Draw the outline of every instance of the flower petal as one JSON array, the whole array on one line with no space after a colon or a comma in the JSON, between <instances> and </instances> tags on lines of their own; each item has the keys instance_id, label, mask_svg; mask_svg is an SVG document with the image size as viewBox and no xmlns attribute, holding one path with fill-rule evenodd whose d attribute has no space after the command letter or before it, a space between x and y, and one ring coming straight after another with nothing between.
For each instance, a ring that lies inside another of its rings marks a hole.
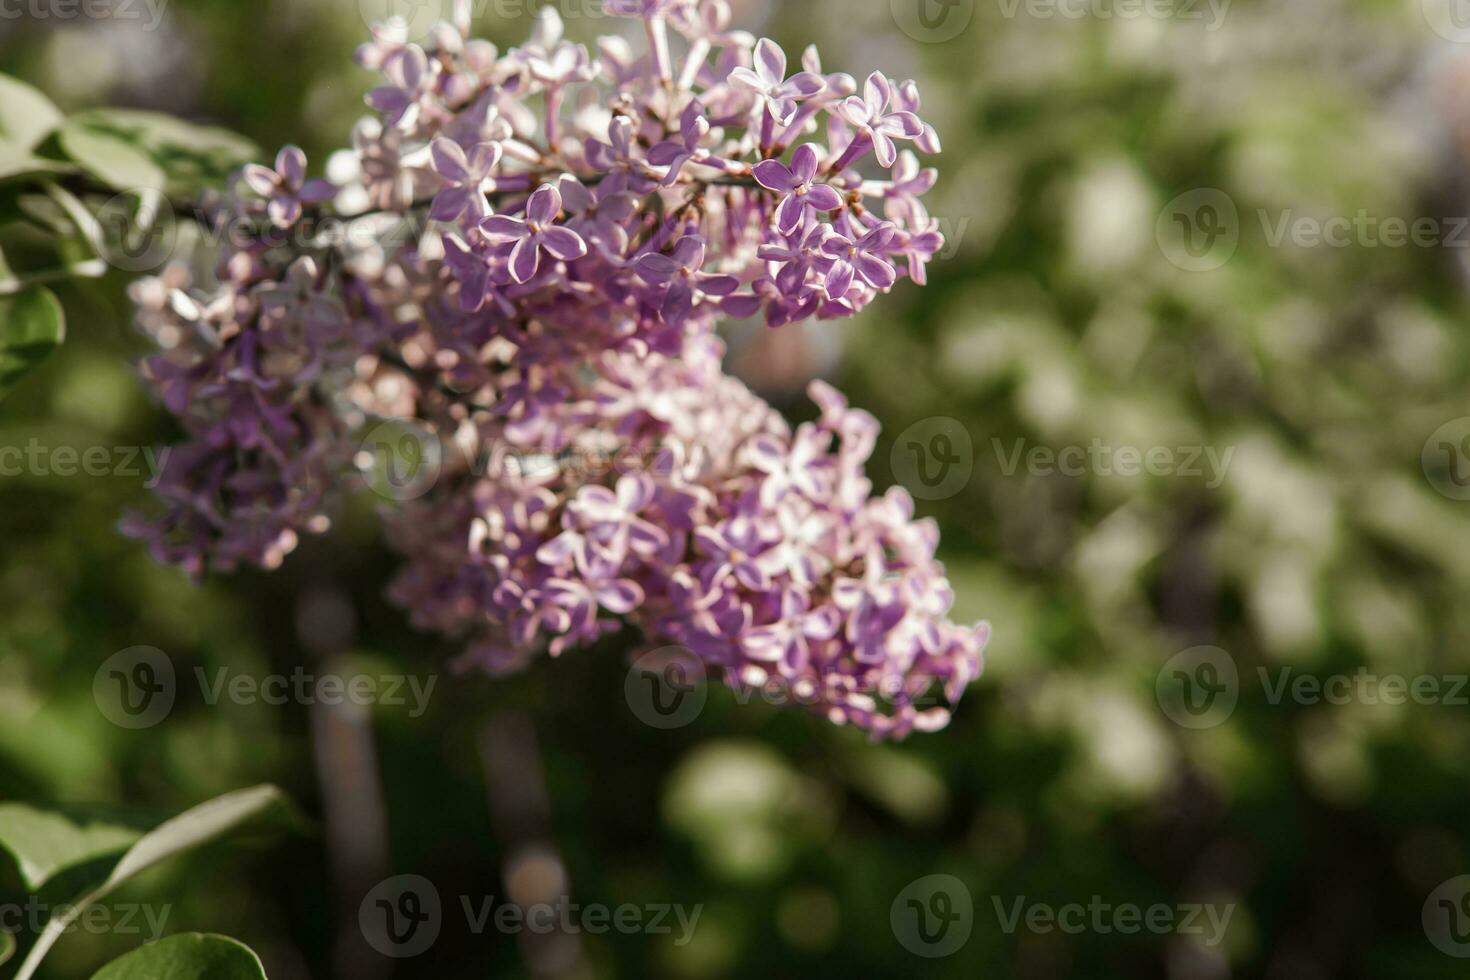
<instances>
[{"instance_id":1,"label":"flower petal","mask_svg":"<svg viewBox=\"0 0 1470 980\"><path fill-rule=\"evenodd\" d=\"M811 207L819 211L832 211L841 208L843 204L843 200L836 190L826 184L816 184L811 187L806 197L806 203Z\"/></svg>"},{"instance_id":2,"label":"flower petal","mask_svg":"<svg viewBox=\"0 0 1470 980\"><path fill-rule=\"evenodd\" d=\"M554 185L548 184L540 187L533 193L526 206L526 217L528 222L544 225L552 223L562 210L562 199L559 191Z\"/></svg>"},{"instance_id":3,"label":"flower petal","mask_svg":"<svg viewBox=\"0 0 1470 980\"><path fill-rule=\"evenodd\" d=\"M565 261L571 261L587 255L587 247L585 242L576 232L564 227L551 227L540 233L540 245L556 258Z\"/></svg>"},{"instance_id":4,"label":"flower petal","mask_svg":"<svg viewBox=\"0 0 1470 980\"><path fill-rule=\"evenodd\" d=\"M458 143L440 136L431 143L430 154L436 173L450 182L458 184L470 182L472 176L464 150Z\"/></svg>"},{"instance_id":5,"label":"flower petal","mask_svg":"<svg viewBox=\"0 0 1470 980\"><path fill-rule=\"evenodd\" d=\"M786 165L776 160L765 160L753 167L753 174L758 182L767 189L781 193L788 193L795 190L801 183Z\"/></svg>"},{"instance_id":6,"label":"flower petal","mask_svg":"<svg viewBox=\"0 0 1470 980\"><path fill-rule=\"evenodd\" d=\"M810 184L815 178L819 163L819 156L816 148L811 143L806 143L797 148L793 155L791 171L796 179L803 185Z\"/></svg>"},{"instance_id":7,"label":"flower petal","mask_svg":"<svg viewBox=\"0 0 1470 980\"><path fill-rule=\"evenodd\" d=\"M643 589L635 582L628 580L618 580L598 586L596 593L599 604L613 613L620 614L631 613L643 603L644 597Z\"/></svg>"},{"instance_id":8,"label":"flower petal","mask_svg":"<svg viewBox=\"0 0 1470 980\"><path fill-rule=\"evenodd\" d=\"M275 164L276 170L291 188L299 187L304 179L307 159L303 151L298 147L288 144L279 151Z\"/></svg>"},{"instance_id":9,"label":"flower petal","mask_svg":"<svg viewBox=\"0 0 1470 980\"><path fill-rule=\"evenodd\" d=\"M256 164L246 164L242 171L241 177L250 189L261 196L268 197L274 193L279 182L279 176L269 168Z\"/></svg>"},{"instance_id":10,"label":"flower petal","mask_svg":"<svg viewBox=\"0 0 1470 980\"><path fill-rule=\"evenodd\" d=\"M757 45L754 58L758 73L766 86L772 87L781 85L785 79L788 60L784 50L769 38L763 38Z\"/></svg>"},{"instance_id":11,"label":"flower petal","mask_svg":"<svg viewBox=\"0 0 1470 980\"><path fill-rule=\"evenodd\" d=\"M680 268L691 271L698 271L703 265L705 260L706 248L704 239L696 235L691 235L683 238L676 245L673 252L673 258Z\"/></svg>"},{"instance_id":12,"label":"flower petal","mask_svg":"<svg viewBox=\"0 0 1470 980\"><path fill-rule=\"evenodd\" d=\"M487 240L494 244L503 244L524 239L529 233L529 228L524 220L504 215L493 215L484 220L479 227L481 232Z\"/></svg>"},{"instance_id":13,"label":"flower petal","mask_svg":"<svg viewBox=\"0 0 1470 980\"><path fill-rule=\"evenodd\" d=\"M639 257L634 263L634 271L642 278L651 284L660 285L670 282L681 270L681 266L673 259L660 253L649 253Z\"/></svg>"},{"instance_id":14,"label":"flower petal","mask_svg":"<svg viewBox=\"0 0 1470 980\"><path fill-rule=\"evenodd\" d=\"M858 272L866 282L878 289L886 289L892 287L896 281L896 270L887 261L872 255L859 253L855 259L855 265Z\"/></svg>"},{"instance_id":15,"label":"flower petal","mask_svg":"<svg viewBox=\"0 0 1470 980\"><path fill-rule=\"evenodd\" d=\"M534 235L519 239L511 253L509 265L512 278L518 283L524 284L534 278L539 270L540 262L540 247Z\"/></svg>"}]
</instances>

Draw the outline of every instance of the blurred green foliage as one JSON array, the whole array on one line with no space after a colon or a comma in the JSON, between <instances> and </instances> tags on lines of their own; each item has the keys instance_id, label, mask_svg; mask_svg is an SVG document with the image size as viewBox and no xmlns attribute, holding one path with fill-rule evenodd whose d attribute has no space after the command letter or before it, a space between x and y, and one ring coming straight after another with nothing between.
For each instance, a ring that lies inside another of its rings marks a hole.
<instances>
[{"instance_id":1,"label":"blurred green foliage","mask_svg":"<svg viewBox=\"0 0 1470 980\"><path fill-rule=\"evenodd\" d=\"M974 476L957 496L919 506L938 520L962 618L994 621L989 667L945 732L879 748L812 718L715 693L695 725L669 733L640 725L623 700L624 662L613 648L567 657L506 680L444 673L452 649L412 632L380 596L394 564L361 500L274 576L247 574L193 588L114 532L119 513L144 495L140 478L5 477L0 492L0 799L120 802L172 810L249 783L275 781L314 811L340 771L309 708L206 704L188 684L167 722L147 731L120 731L96 710L92 677L107 656L138 644L167 650L179 669L262 673L324 663L299 626L325 603L352 609L339 646L364 671L444 675L426 716L380 706L369 731L385 796L391 873L424 874L445 897L503 895L514 848L489 807L480 750L487 719L528 718L551 809L546 825L578 902L703 904L692 943L645 935L583 936L576 975L693 978L764 976L1449 978L1464 972L1425 937L1420 908L1438 884L1470 870L1470 716L1462 705L1272 703L1260 673L1452 675L1470 672L1470 505L1438 493L1420 458L1430 434L1470 410L1465 247L1273 244L1282 219L1454 217L1466 213L1469 80L1460 49L1429 30L1415 2L1233 3L1216 29L1187 18L1034 16L981 0L966 31L940 44L907 37L884 0L816 0L801 4L735 3L738 20L795 48L819 41L829 70L874 65L919 80L946 147L934 208L952 242L928 289L902 288L853 326L808 325L782 341L738 335L738 362L772 398L803 413L783 381L840 345L837 384L886 423L872 475L887 485L899 433L928 418L957 418L972 437ZM176 0L157 32L119 24L17 24L0 35L0 70L30 80L69 111L106 103L159 109L240 131L267 148L296 141L319 163L344 144L372 79L348 61L364 30L355 2ZM136 893L174 895L182 928L228 933L258 950L274 980L332 976L337 930L354 931L357 896L338 894L325 841L307 838L209 854L150 872ZM130 332L121 274L65 290L69 343L0 406L0 445L154 446L172 435L130 371L142 343ZM1033 903L1233 904L1226 942L1209 948L1192 936L1003 931L997 911L1023 897ZM1230 450L1223 479L1030 472L1007 465L1014 448L1106 445ZM1198 731L1176 726L1155 700L1158 672L1177 652L1204 643L1230 651L1241 675L1240 704L1226 723ZM958 876L974 899L974 933L955 955L923 961L902 947L890 925L890 904L911 881L936 872ZM1186 271L1159 234L1170 201L1204 187L1221 190L1237 210L1238 248L1218 269ZM439 943L389 976L526 976L524 949L513 936L474 936L452 916ZM82 976L131 943L79 934L58 947L49 977ZM525 37L530 18L483 17L484 31L503 47ZM569 31L586 39L610 22L568 17Z\"/></svg>"}]
</instances>

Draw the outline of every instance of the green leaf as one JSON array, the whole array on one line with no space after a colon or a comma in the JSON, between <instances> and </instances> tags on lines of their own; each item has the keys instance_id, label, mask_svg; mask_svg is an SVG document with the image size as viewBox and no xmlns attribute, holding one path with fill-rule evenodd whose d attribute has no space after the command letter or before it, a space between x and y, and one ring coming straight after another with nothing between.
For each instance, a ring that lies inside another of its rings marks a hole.
<instances>
[{"instance_id":1,"label":"green leaf","mask_svg":"<svg viewBox=\"0 0 1470 980\"><path fill-rule=\"evenodd\" d=\"M60 161L33 156L28 152L8 144L0 143L0 182L29 179L33 177L75 173L78 169L73 165Z\"/></svg>"},{"instance_id":2,"label":"green leaf","mask_svg":"<svg viewBox=\"0 0 1470 980\"><path fill-rule=\"evenodd\" d=\"M68 119L62 133L62 146L80 163L87 164L67 145L69 132L78 131L92 137L103 136L115 142L126 143L147 158L163 175L163 182L156 186L135 182L124 184L100 174L96 174L120 190L165 189L171 194L185 196L195 195L204 185L221 183L242 164L259 158L260 150L253 142L225 129L195 125L164 114L137 110L98 109L80 113Z\"/></svg>"},{"instance_id":3,"label":"green leaf","mask_svg":"<svg viewBox=\"0 0 1470 980\"><path fill-rule=\"evenodd\" d=\"M26 374L49 356L64 340L65 328L62 306L50 290L40 286L30 286L11 296L0 298L0 396L2 396Z\"/></svg>"},{"instance_id":4,"label":"green leaf","mask_svg":"<svg viewBox=\"0 0 1470 980\"><path fill-rule=\"evenodd\" d=\"M148 152L126 131L107 125L90 114L84 114L67 119L59 135L60 145L69 157L99 180L119 191L138 190L162 190L167 182L165 173Z\"/></svg>"},{"instance_id":5,"label":"green leaf","mask_svg":"<svg viewBox=\"0 0 1470 980\"><path fill-rule=\"evenodd\" d=\"M0 931L0 966L9 961L14 955L16 951L16 941L13 933L6 931Z\"/></svg>"},{"instance_id":6,"label":"green leaf","mask_svg":"<svg viewBox=\"0 0 1470 980\"><path fill-rule=\"evenodd\" d=\"M7 75L0 74L0 144L11 150L31 151L62 123L63 115L43 93L29 85ZM9 155L0 151L0 156Z\"/></svg>"},{"instance_id":7,"label":"green leaf","mask_svg":"<svg viewBox=\"0 0 1470 980\"><path fill-rule=\"evenodd\" d=\"M243 944L223 936L193 933L176 935L138 949L112 962L93 975L92 980L266 980L266 975L258 956Z\"/></svg>"},{"instance_id":8,"label":"green leaf","mask_svg":"<svg viewBox=\"0 0 1470 980\"><path fill-rule=\"evenodd\" d=\"M231 793L200 805L162 824L136 841L102 883L49 921L24 961L14 980L31 980L46 955L64 933L92 906L129 880L169 858L215 840L247 824L273 814L290 819L294 814L284 794L274 786L265 785Z\"/></svg>"},{"instance_id":9,"label":"green leaf","mask_svg":"<svg viewBox=\"0 0 1470 980\"><path fill-rule=\"evenodd\" d=\"M103 857L120 854L137 841L156 819L106 806L71 806L43 809L13 802L0 804L0 848L13 855L28 890L35 892L61 872Z\"/></svg>"}]
</instances>

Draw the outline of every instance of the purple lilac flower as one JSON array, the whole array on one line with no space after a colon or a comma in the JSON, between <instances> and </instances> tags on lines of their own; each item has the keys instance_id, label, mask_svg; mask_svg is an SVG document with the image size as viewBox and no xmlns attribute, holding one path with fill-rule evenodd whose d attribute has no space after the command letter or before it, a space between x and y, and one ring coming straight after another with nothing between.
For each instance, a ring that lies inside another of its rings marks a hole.
<instances>
[{"instance_id":1,"label":"purple lilac flower","mask_svg":"<svg viewBox=\"0 0 1470 980\"><path fill-rule=\"evenodd\" d=\"M890 82L881 72L874 72L867 79L861 96L852 96L840 104L838 110L840 117L872 142L879 164L891 168L896 162L898 153L894 138L917 139L925 133L925 126L913 112L904 110L890 112L894 94Z\"/></svg>"},{"instance_id":2,"label":"purple lilac flower","mask_svg":"<svg viewBox=\"0 0 1470 980\"><path fill-rule=\"evenodd\" d=\"M731 276L708 274L702 271L706 254L706 242L697 236L690 236L678 241L670 257L659 253L649 253L639 257L634 266L640 277L650 284L667 287L661 307L664 318L671 322L682 322L691 314L696 304L707 296L721 297L731 295L739 286L739 281Z\"/></svg>"},{"instance_id":3,"label":"purple lilac flower","mask_svg":"<svg viewBox=\"0 0 1470 980\"><path fill-rule=\"evenodd\" d=\"M430 145L435 170L446 186L434 197L429 216L438 221L453 222L468 211L470 222L483 221L491 213L484 193L491 187L493 173L503 155L500 145L494 141L477 144L468 155L459 144L447 139L439 138Z\"/></svg>"},{"instance_id":4,"label":"purple lilac flower","mask_svg":"<svg viewBox=\"0 0 1470 980\"><path fill-rule=\"evenodd\" d=\"M366 103L384 114L389 125L406 130L413 129L429 97L434 76L432 67L422 48L415 44L407 44L390 55L384 60L383 69L389 84L375 88L366 97Z\"/></svg>"},{"instance_id":5,"label":"purple lilac flower","mask_svg":"<svg viewBox=\"0 0 1470 980\"><path fill-rule=\"evenodd\" d=\"M273 170L256 164L247 164L242 172L243 179L250 189L267 200L267 214L273 224L281 228L290 227L300 220L305 205L318 203L329 200L336 195L336 188L324 179L305 180L307 159L303 151L292 144L279 150Z\"/></svg>"},{"instance_id":6,"label":"purple lilac flower","mask_svg":"<svg viewBox=\"0 0 1470 980\"><path fill-rule=\"evenodd\" d=\"M790 234L799 227L809 209L818 212L831 212L843 206L842 196L829 185L816 183L819 161L818 150L812 144L804 144L796 150L790 168L776 159L763 161L754 168L755 179L764 187L783 195L776 212L777 228L785 234Z\"/></svg>"},{"instance_id":7,"label":"purple lilac flower","mask_svg":"<svg viewBox=\"0 0 1470 980\"><path fill-rule=\"evenodd\" d=\"M821 246L824 253L835 261L825 283L827 294L834 299L846 297L856 277L875 289L886 290L893 286L897 278L896 270L886 259L887 251L896 234L895 228L886 222L854 241L839 235L829 235Z\"/></svg>"},{"instance_id":8,"label":"purple lilac flower","mask_svg":"<svg viewBox=\"0 0 1470 980\"><path fill-rule=\"evenodd\" d=\"M802 71L788 79L786 75L788 59L784 50L772 40L765 38L756 45L754 56L755 69L737 68L730 75L731 80L755 92L759 99L758 104L768 109L775 121L781 125L788 125L796 115L800 100L809 99L823 91L826 86L825 80L812 72Z\"/></svg>"},{"instance_id":9,"label":"purple lilac flower","mask_svg":"<svg viewBox=\"0 0 1470 980\"><path fill-rule=\"evenodd\" d=\"M529 282L539 272L543 250L555 260L572 261L587 254L587 245L578 234L554 224L562 209L562 198L557 188L546 184L535 192L527 205L525 219L501 215L492 216L482 221L479 228L489 242L499 245L515 243L508 260L512 277L519 283Z\"/></svg>"}]
</instances>

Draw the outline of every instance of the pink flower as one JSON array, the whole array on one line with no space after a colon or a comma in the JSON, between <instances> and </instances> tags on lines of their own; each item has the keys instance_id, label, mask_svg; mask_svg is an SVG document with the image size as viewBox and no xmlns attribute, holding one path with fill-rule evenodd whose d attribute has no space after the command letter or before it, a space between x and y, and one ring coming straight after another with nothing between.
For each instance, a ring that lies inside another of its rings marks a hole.
<instances>
[{"instance_id":1,"label":"pink flower","mask_svg":"<svg viewBox=\"0 0 1470 980\"><path fill-rule=\"evenodd\" d=\"M915 139L924 134L925 126L914 113L909 111L889 112L894 97L891 84L881 72L873 72L865 83L862 96L852 96L841 103L838 108L839 115L859 132L871 140L879 163L885 167L892 167L897 160L898 153L894 138Z\"/></svg>"},{"instance_id":2,"label":"pink flower","mask_svg":"<svg viewBox=\"0 0 1470 980\"><path fill-rule=\"evenodd\" d=\"M471 224L477 224L489 216L490 211L485 193L492 181L492 175L504 154L498 143L484 142L476 145L468 155L460 145L451 140L438 137L431 145L431 154L435 170L444 181L445 187L434 197L429 214L435 220L448 222L456 220L468 210Z\"/></svg>"},{"instance_id":3,"label":"pink flower","mask_svg":"<svg viewBox=\"0 0 1470 980\"><path fill-rule=\"evenodd\" d=\"M657 252L642 255L634 264L635 271L647 282L656 286L667 286L661 309L667 322L680 322L689 316L700 301L707 296L723 297L733 293L739 286L739 280L729 276L707 274L701 271L705 260L706 245L703 239L696 236L689 236L679 241L670 257Z\"/></svg>"},{"instance_id":4,"label":"pink flower","mask_svg":"<svg viewBox=\"0 0 1470 980\"><path fill-rule=\"evenodd\" d=\"M822 252L835 260L824 285L830 298L841 299L850 291L855 278L860 278L874 289L885 290L893 286L897 277L896 271L886 258L887 251L896 234L895 227L885 222L856 241L852 241L840 235L831 235L822 243Z\"/></svg>"},{"instance_id":5,"label":"pink flower","mask_svg":"<svg viewBox=\"0 0 1470 980\"><path fill-rule=\"evenodd\" d=\"M274 170L255 164L247 164L242 172L243 179L252 190L267 199L267 215L276 227L287 228L299 221L303 213L303 205L319 203L335 197L336 187L324 180L305 180L307 159L303 151L293 145L288 145L279 151Z\"/></svg>"},{"instance_id":6,"label":"pink flower","mask_svg":"<svg viewBox=\"0 0 1470 980\"><path fill-rule=\"evenodd\" d=\"M526 219L501 215L491 216L479 224L481 232L489 242L496 245L515 244L509 257L510 273L517 283L526 283L536 276L540 268L543 250L555 260L571 261L587 255L587 244L577 233L554 224L562 209L562 196L555 186L545 184L532 195L526 207Z\"/></svg>"},{"instance_id":7,"label":"pink flower","mask_svg":"<svg viewBox=\"0 0 1470 980\"><path fill-rule=\"evenodd\" d=\"M818 212L829 212L843 207L842 195L828 185L815 182L818 170L819 158L816 148L810 144L804 144L794 152L791 168L776 160L761 161L754 169L754 177L764 187L784 195L777 209L777 227L783 234L790 234L798 228L809 209Z\"/></svg>"},{"instance_id":8,"label":"pink flower","mask_svg":"<svg viewBox=\"0 0 1470 980\"><path fill-rule=\"evenodd\" d=\"M821 76L804 70L788 79L786 75L788 59L783 49L769 38L760 40L755 49L755 69L740 67L730 73L730 80L758 94L760 105L766 106L779 124L788 125L797 114L799 101L812 98L826 89L826 82Z\"/></svg>"}]
</instances>

